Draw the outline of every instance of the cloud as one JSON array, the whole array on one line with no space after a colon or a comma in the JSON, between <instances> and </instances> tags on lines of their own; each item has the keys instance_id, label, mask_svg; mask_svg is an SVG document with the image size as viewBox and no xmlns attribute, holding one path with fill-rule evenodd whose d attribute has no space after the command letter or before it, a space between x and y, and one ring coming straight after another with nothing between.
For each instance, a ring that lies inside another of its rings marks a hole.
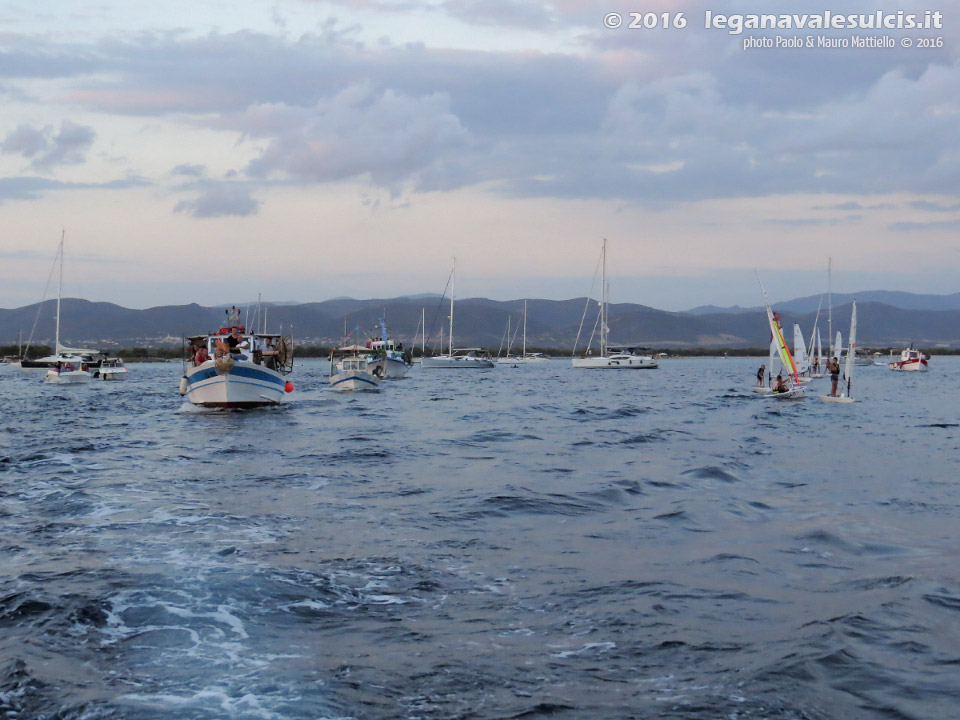
<instances>
[{"instance_id":1,"label":"cloud","mask_svg":"<svg viewBox=\"0 0 960 720\"><path fill-rule=\"evenodd\" d=\"M216 185L205 188L196 198L181 201L174 207L174 212L187 214L195 218L211 218L235 216L242 217L254 215L258 213L261 203L252 197L250 190L243 188L226 185Z\"/></svg>"},{"instance_id":2,"label":"cloud","mask_svg":"<svg viewBox=\"0 0 960 720\"><path fill-rule=\"evenodd\" d=\"M389 90L378 92L368 85L349 86L331 99L323 100L308 108L274 104L252 107L243 115L229 121L248 136L268 138L268 143L262 154L248 165L247 171L252 177L267 178L275 175L318 182L334 181L367 175L377 184L394 185L404 182L451 153L455 153L469 141L469 135L449 107L449 98L439 93L421 97L411 97Z\"/></svg>"},{"instance_id":3,"label":"cloud","mask_svg":"<svg viewBox=\"0 0 960 720\"><path fill-rule=\"evenodd\" d=\"M0 204L8 200L38 200L49 192L63 190L114 189L124 189L134 187L140 187L150 184L145 179L134 176L102 183L89 183L65 182L44 178L23 176L19 177L0 178Z\"/></svg>"},{"instance_id":4,"label":"cloud","mask_svg":"<svg viewBox=\"0 0 960 720\"><path fill-rule=\"evenodd\" d=\"M555 25L555 17L548 5L530 0L447 0L441 5L441 9L453 17L468 23L501 27L512 27L542 29Z\"/></svg>"},{"instance_id":5,"label":"cloud","mask_svg":"<svg viewBox=\"0 0 960 720\"><path fill-rule=\"evenodd\" d=\"M65 119L57 132L52 127L37 128L22 124L8 134L0 147L0 152L7 154L17 154L31 160L31 165L35 170L46 171L60 165L84 163L86 150L93 144L96 134L92 127L81 125Z\"/></svg>"},{"instance_id":6,"label":"cloud","mask_svg":"<svg viewBox=\"0 0 960 720\"><path fill-rule=\"evenodd\" d=\"M960 202L956 203L946 204L930 201L922 200L924 201L915 201L908 203L909 207L919 210L931 212L956 212L960 211Z\"/></svg>"},{"instance_id":7,"label":"cloud","mask_svg":"<svg viewBox=\"0 0 960 720\"><path fill-rule=\"evenodd\" d=\"M205 176L207 171L206 166L199 164L181 164L174 167L171 171L173 175L197 178L201 178Z\"/></svg>"},{"instance_id":8,"label":"cloud","mask_svg":"<svg viewBox=\"0 0 960 720\"><path fill-rule=\"evenodd\" d=\"M927 222L918 222L908 221L889 224L889 229L898 232L936 231L943 230L953 231L960 230L960 220L951 220L947 221Z\"/></svg>"},{"instance_id":9,"label":"cloud","mask_svg":"<svg viewBox=\"0 0 960 720\"><path fill-rule=\"evenodd\" d=\"M166 119L239 134L257 153L245 172L259 180L281 178L305 184L360 178L394 190L403 183L423 192L481 184L510 197L602 198L638 203L681 202L802 192L857 194L936 191L960 195L960 141L953 129L960 110L960 65L943 53L866 52L832 53L768 53L762 56L742 51L728 35L690 26L683 32L643 33L603 32L600 1L544 0L539 2L439 0L423 10L512 27L576 26L594 28L579 52L506 52L431 48L424 45L361 44L349 32L326 29L291 40L251 31L193 36L177 32L108 38L94 47L42 45L31 52L61 57L70 85L66 98L94 112ZM51 153L54 137L31 127L8 134L4 152L28 153L37 167L81 156L84 137L61 137L62 153ZM351 0L344 6L369 12L385 9L410 12L409 4ZM174 172L186 176L215 161L203 158ZM620 0L610 0L611 10L636 10ZM50 69L35 58L18 66ZM25 43L16 43L18 57L29 54Z\"/></svg>"}]
</instances>

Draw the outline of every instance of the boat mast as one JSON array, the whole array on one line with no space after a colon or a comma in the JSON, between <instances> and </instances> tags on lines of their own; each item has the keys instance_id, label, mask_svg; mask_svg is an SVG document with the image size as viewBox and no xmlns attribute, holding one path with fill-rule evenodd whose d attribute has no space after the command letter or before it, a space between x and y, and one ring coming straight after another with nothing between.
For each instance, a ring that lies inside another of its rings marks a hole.
<instances>
[{"instance_id":1,"label":"boat mast","mask_svg":"<svg viewBox=\"0 0 960 720\"><path fill-rule=\"evenodd\" d=\"M839 348L833 348L833 340L834 336L832 330L832 258L828 257L828 338L830 339L831 345L830 356L833 357L835 351L839 352Z\"/></svg>"},{"instance_id":2,"label":"boat mast","mask_svg":"<svg viewBox=\"0 0 960 720\"><path fill-rule=\"evenodd\" d=\"M61 299L62 291L64 241L65 230L62 231L61 241L58 253L60 258L60 273L58 291L56 318L55 343L54 351L55 355L60 355L60 349L59 335L60 325Z\"/></svg>"},{"instance_id":3,"label":"boat mast","mask_svg":"<svg viewBox=\"0 0 960 720\"><path fill-rule=\"evenodd\" d=\"M455 282L455 277L456 259L454 256L453 261L453 269L451 279L450 315L449 318L449 355L453 357L453 330L454 308Z\"/></svg>"},{"instance_id":4,"label":"boat mast","mask_svg":"<svg viewBox=\"0 0 960 720\"><path fill-rule=\"evenodd\" d=\"M527 309L527 301L525 298L524 304L523 327L523 348L522 357L526 358L526 331Z\"/></svg>"},{"instance_id":5,"label":"boat mast","mask_svg":"<svg viewBox=\"0 0 960 720\"><path fill-rule=\"evenodd\" d=\"M600 356L604 358L607 354L606 344L607 340L606 304L608 291L606 281L606 249L607 241L604 237L602 248L602 264L601 287L601 300L600 319L601 323L600 334Z\"/></svg>"},{"instance_id":6,"label":"boat mast","mask_svg":"<svg viewBox=\"0 0 960 720\"><path fill-rule=\"evenodd\" d=\"M421 356L425 355L425 308L422 307L421 328ZM442 351L442 345L441 348Z\"/></svg>"}]
</instances>

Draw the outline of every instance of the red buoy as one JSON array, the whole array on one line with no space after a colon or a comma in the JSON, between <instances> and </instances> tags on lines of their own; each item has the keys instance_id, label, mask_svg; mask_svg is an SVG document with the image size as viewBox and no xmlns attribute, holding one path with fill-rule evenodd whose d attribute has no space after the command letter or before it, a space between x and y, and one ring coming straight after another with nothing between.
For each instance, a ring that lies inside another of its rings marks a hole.
<instances>
[{"instance_id":1,"label":"red buoy","mask_svg":"<svg viewBox=\"0 0 960 720\"><path fill-rule=\"evenodd\" d=\"M294 391L294 386L292 382L288 381L285 384L284 389L286 393L290 393Z\"/></svg>"}]
</instances>

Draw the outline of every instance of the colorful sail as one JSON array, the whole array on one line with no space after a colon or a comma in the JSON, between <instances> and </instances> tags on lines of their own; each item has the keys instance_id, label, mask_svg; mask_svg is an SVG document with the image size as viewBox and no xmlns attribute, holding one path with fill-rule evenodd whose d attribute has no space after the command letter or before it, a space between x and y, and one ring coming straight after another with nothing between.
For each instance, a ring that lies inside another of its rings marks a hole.
<instances>
[{"instance_id":1,"label":"colorful sail","mask_svg":"<svg viewBox=\"0 0 960 720\"><path fill-rule=\"evenodd\" d=\"M799 387L800 383L797 370L784 338L782 330L780 326L780 317L778 313L774 313L771 308L764 288L760 280L758 271L755 271L764 298L765 306L771 333L776 344L784 368L789 370L792 375L797 386Z\"/></svg>"}]
</instances>

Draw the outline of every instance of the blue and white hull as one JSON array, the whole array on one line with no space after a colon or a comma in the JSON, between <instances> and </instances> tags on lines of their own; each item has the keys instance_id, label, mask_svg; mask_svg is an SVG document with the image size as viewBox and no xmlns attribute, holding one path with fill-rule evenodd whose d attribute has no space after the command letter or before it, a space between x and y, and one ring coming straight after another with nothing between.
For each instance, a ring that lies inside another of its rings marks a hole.
<instances>
[{"instance_id":1,"label":"blue and white hull","mask_svg":"<svg viewBox=\"0 0 960 720\"><path fill-rule=\"evenodd\" d=\"M372 371L378 366L383 368L383 379L401 379L406 377L410 367L398 352L397 354L388 354L387 357L378 359L370 362L369 367Z\"/></svg>"},{"instance_id":2,"label":"blue and white hull","mask_svg":"<svg viewBox=\"0 0 960 720\"><path fill-rule=\"evenodd\" d=\"M343 370L331 374L330 379L330 386L332 390L343 392L359 392L366 391L375 392L380 390L380 381L378 377L369 371L363 370L354 370Z\"/></svg>"},{"instance_id":3,"label":"blue and white hull","mask_svg":"<svg viewBox=\"0 0 960 720\"><path fill-rule=\"evenodd\" d=\"M189 368L185 377L186 387L185 398L195 405L216 408L249 408L279 404L285 392L285 380L281 374L264 366L248 361L237 361L227 368L222 362L219 370L214 360L209 360L196 367Z\"/></svg>"}]
</instances>

